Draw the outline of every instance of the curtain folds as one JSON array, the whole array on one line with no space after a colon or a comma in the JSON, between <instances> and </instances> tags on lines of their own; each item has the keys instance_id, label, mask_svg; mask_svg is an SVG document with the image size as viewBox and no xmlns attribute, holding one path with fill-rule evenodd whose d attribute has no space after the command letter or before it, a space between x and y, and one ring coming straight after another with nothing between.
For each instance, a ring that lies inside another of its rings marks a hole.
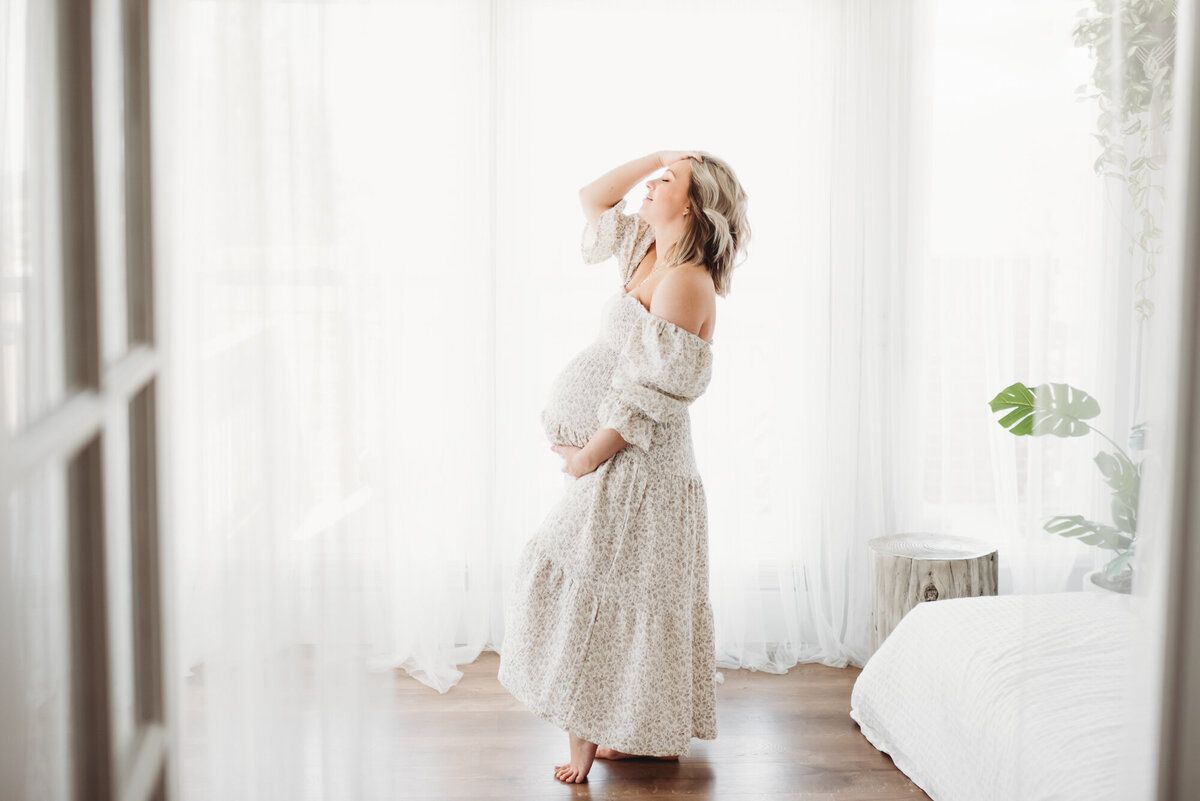
<instances>
[{"instance_id":1,"label":"curtain folds","mask_svg":"<svg viewBox=\"0 0 1200 801\"><path fill-rule=\"evenodd\" d=\"M997 425L987 401L1011 383L1071 382L1102 400L1096 426L1120 440L1134 422L1129 380L1136 357L1114 323L1130 311L1131 275L1109 233L1121 221L1120 191L1092 172L1094 111L1071 97L1092 66L1069 36L1081 4L1009 3L999 12L934 0L565 4L540 0L319 3L158 1L154 53L158 258L167 275L166 470L178 567L180 693L204 697L185 723L206 734L196 780L210 797L351 797L393 786L386 752L388 684L397 668L441 693L455 687L461 665L503 645L502 598L520 549L562 491L561 462L542 438L537 415L557 370L597 334L601 301L620 286L613 264L582 265L576 189L615 165L659 148L700 147L729 159L749 193L755 240L727 298L719 299L713 383L690 413L709 505L712 592L719 665L781 673L799 662L860 666L869 654L868 539L920 530L985 538L1000 550L1001 593L1077 590L1102 554L1042 530L1051 514L1105 515L1109 494L1096 478L1092 443L1015 437ZM724 32L723 58L696 60L679 79L680 51L655 40L668 26L682 43ZM304 752L322 756L298 772L291 761Z\"/></svg>"},{"instance_id":2,"label":"curtain folds","mask_svg":"<svg viewBox=\"0 0 1200 801\"><path fill-rule=\"evenodd\" d=\"M867 656L869 604L867 540L911 527L917 450L902 406L914 389L915 325L909 314L920 252L924 198L921 194L924 44L929 34L926 8L914 3L805 3L792 25L804 39L797 86L804 95L805 125L792 133L798 153L797 175L786 177L803 188L794 199L751 190L753 209L775 224L772 206L778 203L785 243L758 246L745 268L745 297L732 292L727 305L752 307L743 318L722 320L727 347L717 355L718 369L751 362L705 410L702 472L710 484L714 558L713 595L720 665L782 672L801 660L833 665L860 664ZM725 431L716 421L730 418L746 421Z\"/></svg>"}]
</instances>

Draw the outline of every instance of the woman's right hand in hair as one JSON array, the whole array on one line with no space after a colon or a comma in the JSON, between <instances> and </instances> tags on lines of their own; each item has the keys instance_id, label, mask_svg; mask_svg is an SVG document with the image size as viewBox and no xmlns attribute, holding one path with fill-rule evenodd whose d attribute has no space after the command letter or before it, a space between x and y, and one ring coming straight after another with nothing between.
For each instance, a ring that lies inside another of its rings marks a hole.
<instances>
[{"instance_id":1,"label":"woman's right hand in hair","mask_svg":"<svg viewBox=\"0 0 1200 801\"><path fill-rule=\"evenodd\" d=\"M658 155L661 167L667 167L679 160L686 158L692 158L698 161L703 161L703 156L697 151L665 151L659 151Z\"/></svg>"}]
</instances>

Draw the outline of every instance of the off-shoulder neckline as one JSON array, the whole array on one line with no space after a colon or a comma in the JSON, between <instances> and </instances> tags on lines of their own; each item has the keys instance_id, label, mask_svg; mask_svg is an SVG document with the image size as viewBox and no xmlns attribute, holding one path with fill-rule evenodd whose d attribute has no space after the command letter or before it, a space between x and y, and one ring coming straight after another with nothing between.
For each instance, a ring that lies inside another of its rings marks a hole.
<instances>
[{"instance_id":1,"label":"off-shoulder neckline","mask_svg":"<svg viewBox=\"0 0 1200 801\"><path fill-rule=\"evenodd\" d=\"M629 292L622 286L620 293L623 297L633 299L641 310L650 317L663 323L711 347L716 343L707 340L695 333L675 323L649 311L636 296ZM656 237L651 236L640 250L640 258L635 250L635 256L631 264L634 271L651 244L655 241ZM644 222L639 217L638 222ZM633 278L631 272L628 278Z\"/></svg>"},{"instance_id":2,"label":"off-shoulder neckline","mask_svg":"<svg viewBox=\"0 0 1200 801\"><path fill-rule=\"evenodd\" d=\"M622 297L629 299L635 302L642 312L654 320L672 328L687 336L695 339L707 346L711 347L715 344L669 320L653 313L648 310L636 296L621 289L620 293Z\"/></svg>"}]
</instances>

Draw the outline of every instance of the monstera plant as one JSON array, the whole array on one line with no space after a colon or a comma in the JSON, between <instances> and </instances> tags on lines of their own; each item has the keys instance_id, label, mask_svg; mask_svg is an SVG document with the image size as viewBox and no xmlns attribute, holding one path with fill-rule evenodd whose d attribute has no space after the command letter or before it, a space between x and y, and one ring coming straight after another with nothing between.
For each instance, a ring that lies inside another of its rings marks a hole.
<instances>
[{"instance_id":1,"label":"monstera plant","mask_svg":"<svg viewBox=\"0 0 1200 801\"><path fill-rule=\"evenodd\" d=\"M1064 383L1045 383L1031 388L1018 381L1001 391L989 404L993 412L1005 413L997 422L1016 436L1035 436L1080 437L1095 433L1112 445L1113 451L1099 451L1093 459L1106 483L1113 491L1111 506L1112 525L1090 520L1081 515L1058 515L1049 519L1043 526L1046 531L1114 552L1114 556L1102 569L1096 583L1121 592L1129 592L1132 584L1133 562L1136 546L1138 504L1141 476L1141 462L1135 463L1128 453L1107 436L1086 422L1100 415L1100 404L1088 393ZM1131 429L1130 447L1140 447L1144 430L1142 423Z\"/></svg>"}]
</instances>

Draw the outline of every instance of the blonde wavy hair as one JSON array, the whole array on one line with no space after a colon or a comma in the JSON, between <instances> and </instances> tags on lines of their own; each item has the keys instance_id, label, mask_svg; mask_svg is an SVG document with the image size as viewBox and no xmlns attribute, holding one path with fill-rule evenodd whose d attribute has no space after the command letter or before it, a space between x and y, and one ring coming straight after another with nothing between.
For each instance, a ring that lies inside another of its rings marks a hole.
<instances>
[{"instance_id":1,"label":"blonde wavy hair","mask_svg":"<svg viewBox=\"0 0 1200 801\"><path fill-rule=\"evenodd\" d=\"M703 161L690 160L691 178L688 194L692 213L686 216L691 222L667 256L669 264L697 263L705 265L713 279L717 294L723 297L730 291L732 271L744 261L734 263L745 252L751 233L747 217L747 195L728 162L705 151L698 151L703 157Z\"/></svg>"}]
</instances>

